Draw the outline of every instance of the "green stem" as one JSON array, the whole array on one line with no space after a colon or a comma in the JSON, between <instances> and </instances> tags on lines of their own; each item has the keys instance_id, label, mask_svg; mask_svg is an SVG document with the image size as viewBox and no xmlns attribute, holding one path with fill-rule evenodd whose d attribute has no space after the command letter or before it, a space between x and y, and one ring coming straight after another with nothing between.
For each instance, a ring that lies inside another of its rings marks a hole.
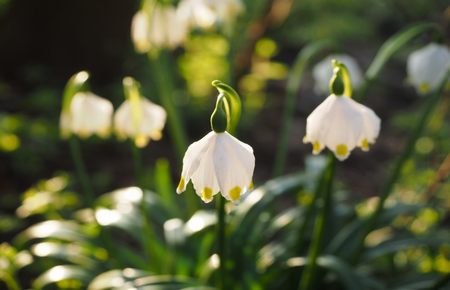
<instances>
[{"instance_id":1,"label":"green stem","mask_svg":"<svg viewBox=\"0 0 450 290\"><path fill-rule=\"evenodd\" d=\"M218 281L218 289L222 290L226 289L226 267L227 259L226 254L225 225L225 200L220 194L217 199L217 216L218 220L217 229L218 253L220 260L219 272Z\"/></svg>"},{"instance_id":2,"label":"green stem","mask_svg":"<svg viewBox=\"0 0 450 290\"><path fill-rule=\"evenodd\" d=\"M138 187L143 188L142 179L143 166L142 161L142 156L140 148L138 148L135 144L133 140L131 140L130 143L133 159L133 163L135 178L135 183L136 183Z\"/></svg>"},{"instance_id":3,"label":"green stem","mask_svg":"<svg viewBox=\"0 0 450 290\"><path fill-rule=\"evenodd\" d=\"M173 143L179 160L182 160L187 146L187 139L180 115L173 100L174 87L174 83L171 72L168 66L168 56L166 52L162 51L156 57L151 54L148 55L152 69L151 70L155 85L159 95L159 98L168 115L168 122L170 134L173 139Z\"/></svg>"},{"instance_id":4,"label":"green stem","mask_svg":"<svg viewBox=\"0 0 450 290\"><path fill-rule=\"evenodd\" d=\"M142 198L139 207L141 212L143 228L143 233L141 241L142 243L142 248L145 253L146 257L149 262L149 270L152 270L151 265L155 262L151 259L154 259L152 241L153 236L154 238L153 231L151 221L148 217L148 209L146 201L146 192L142 186L142 168L143 170L141 151L137 146L136 147L134 143L131 139L130 144L133 157L133 161L135 177L137 186L142 189Z\"/></svg>"},{"instance_id":5,"label":"green stem","mask_svg":"<svg viewBox=\"0 0 450 290\"><path fill-rule=\"evenodd\" d=\"M413 131L408 140L389 177L383 187L379 196L379 201L376 208L365 224L362 232L357 239L355 250L351 258L351 262L355 263L358 261L364 247L364 242L367 236L375 227L384 207L386 201L397 181L405 164L414 152L414 148L417 140L421 135L424 128L427 123L445 88L445 80L439 89L432 95L428 96L427 102L424 104L423 109ZM446 81L449 75L448 73L445 79Z\"/></svg>"},{"instance_id":6,"label":"green stem","mask_svg":"<svg viewBox=\"0 0 450 290\"><path fill-rule=\"evenodd\" d=\"M4 273L3 277L2 277L9 290L20 290L21 288L19 284L18 284L16 280L13 276L14 275L9 275L8 273Z\"/></svg>"},{"instance_id":7,"label":"green stem","mask_svg":"<svg viewBox=\"0 0 450 290\"><path fill-rule=\"evenodd\" d=\"M71 136L69 140L69 144L72 157L75 167L78 178L83 190L85 201L87 205L91 205L94 201L94 197L92 188L87 172L85 164L83 158L79 142L75 136Z\"/></svg>"},{"instance_id":8,"label":"green stem","mask_svg":"<svg viewBox=\"0 0 450 290\"><path fill-rule=\"evenodd\" d=\"M308 290L312 288L313 283L315 279L317 266L316 262L321 250L326 226L331 209L332 193L332 187L334 175L335 167L335 158L331 151L329 153L329 159L326 171L323 182L325 184L322 209L316 221L313 239L308 256L308 259L306 268L303 272L300 280L299 287L300 290Z\"/></svg>"},{"instance_id":9,"label":"green stem","mask_svg":"<svg viewBox=\"0 0 450 290\"><path fill-rule=\"evenodd\" d=\"M305 242L306 232L308 227L310 223L309 222L313 217L316 207L318 201L320 196L323 191L325 184L325 180L327 173L327 169L325 168L322 173L317 180L317 185L313 195L313 199L307 208L304 216L303 223L299 231L299 236L297 244L297 254L301 255Z\"/></svg>"},{"instance_id":10,"label":"green stem","mask_svg":"<svg viewBox=\"0 0 450 290\"><path fill-rule=\"evenodd\" d=\"M274 164L273 173L273 178L283 174L287 157L288 145L290 139L293 120L297 98L297 93L300 87L304 71L309 63L316 55L332 45L329 41L323 41L321 42L315 42L307 46L299 52L297 56L288 78L286 92L286 97L283 110L281 131Z\"/></svg>"}]
</instances>

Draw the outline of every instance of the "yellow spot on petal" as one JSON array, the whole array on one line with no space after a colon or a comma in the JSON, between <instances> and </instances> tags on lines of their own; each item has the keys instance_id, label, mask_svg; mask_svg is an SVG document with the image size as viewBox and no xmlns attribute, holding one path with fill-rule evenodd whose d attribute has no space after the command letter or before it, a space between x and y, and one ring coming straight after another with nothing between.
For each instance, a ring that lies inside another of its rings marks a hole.
<instances>
[{"instance_id":1,"label":"yellow spot on petal","mask_svg":"<svg viewBox=\"0 0 450 290\"><path fill-rule=\"evenodd\" d=\"M108 138L110 135L110 129L108 128L104 128L106 129L103 129L98 132L98 136L102 138Z\"/></svg>"},{"instance_id":2,"label":"yellow spot on petal","mask_svg":"<svg viewBox=\"0 0 450 290\"><path fill-rule=\"evenodd\" d=\"M229 195L231 200L234 201L239 200L240 196L242 190L241 187L237 186L235 187L229 191Z\"/></svg>"},{"instance_id":3,"label":"yellow spot on petal","mask_svg":"<svg viewBox=\"0 0 450 290\"><path fill-rule=\"evenodd\" d=\"M206 187L202 190L201 195L201 197L204 202L208 202L212 200L212 189L208 187Z\"/></svg>"},{"instance_id":4,"label":"yellow spot on petal","mask_svg":"<svg viewBox=\"0 0 450 290\"><path fill-rule=\"evenodd\" d=\"M314 142L313 143L313 154L319 154L322 148L320 147L322 147L320 143L316 141Z\"/></svg>"},{"instance_id":5,"label":"yellow spot on petal","mask_svg":"<svg viewBox=\"0 0 450 290\"><path fill-rule=\"evenodd\" d=\"M176 188L177 193L180 193L184 191L185 187L185 181L183 177L181 177L178 185L177 190Z\"/></svg>"},{"instance_id":6,"label":"yellow spot on petal","mask_svg":"<svg viewBox=\"0 0 450 290\"><path fill-rule=\"evenodd\" d=\"M249 187L248 185L248 190L253 190L254 186L253 182L250 182Z\"/></svg>"},{"instance_id":7,"label":"yellow spot on petal","mask_svg":"<svg viewBox=\"0 0 450 290\"><path fill-rule=\"evenodd\" d=\"M83 139L85 139L89 137L91 136L89 135L91 135L89 131L83 129L78 131L78 136Z\"/></svg>"},{"instance_id":8,"label":"yellow spot on petal","mask_svg":"<svg viewBox=\"0 0 450 290\"><path fill-rule=\"evenodd\" d=\"M135 144L138 148L142 148L146 146L147 145L149 141L148 137L147 137L143 135L137 135L135 138Z\"/></svg>"},{"instance_id":9,"label":"yellow spot on petal","mask_svg":"<svg viewBox=\"0 0 450 290\"><path fill-rule=\"evenodd\" d=\"M365 137L361 142L360 146L363 151L368 151L369 149L369 143L367 139Z\"/></svg>"},{"instance_id":10,"label":"yellow spot on petal","mask_svg":"<svg viewBox=\"0 0 450 290\"><path fill-rule=\"evenodd\" d=\"M419 87L419 92L424 94L430 92L430 85L427 83L421 83Z\"/></svg>"},{"instance_id":11,"label":"yellow spot on petal","mask_svg":"<svg viewBox=\"0 0 450 290\"><path fill-rule=\"evenodd\" d=\"M347 156L348 154L348 150L347 146L343 144L340 144L336 146L336 155L339 157L343 158Z\"/></svg>"}]
</instances>

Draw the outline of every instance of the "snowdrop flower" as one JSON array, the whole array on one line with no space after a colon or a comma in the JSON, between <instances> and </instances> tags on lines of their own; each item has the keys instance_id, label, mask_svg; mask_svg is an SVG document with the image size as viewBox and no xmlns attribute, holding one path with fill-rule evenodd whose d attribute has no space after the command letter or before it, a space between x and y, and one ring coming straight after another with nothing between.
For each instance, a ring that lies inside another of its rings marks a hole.
<instances>
[{"instance_id":1,"label":"snowdrop flower","mask_svg":"<svg viewBox=\"0 0 450 290\"><path fill-rule=\"evenodd\" d=\"M238 15L244 11L244 6L241 0L206 0L209 6L214 12L216 16L217 22L221 23L228 24L232 23Z\"/></svg>"},{"instance_id":2,"label":"snowdrop flower","mask_svg":"<svg viewBox=\"0 0 450 290\"><path fill-rule=\"evenodd\" d=\"M369 144L373 144L378 136L381 122L378 116L369 108L357 102L350 98L352 90L350 80L349 73L345 65L337 61L333 60L334 74L332 77L330 84L331 95L324 100L307 118L306 135L304 138L304 143L312 143L313 147L313 154L318 154L322 151L324 147L328 147L335 155L341 161L346 159L355 147L359 147L364 151L369 151Z\"/></svg>"},{"instance_id":3,"label":"snowdrop flower","mask_svg":"<svg viewBox=\"0 0 450 290\"><path fill-rule=\"evenodd\" d=\"M444 45L440 45L435 43L431 43L409 55L407 62L407 71L410 82L420 94L425 94L436 90L444 80L450 67L450 50Z\"/></svg>"},{"instance_id":4,"label":"snowdrop flower","mask_svg":"<svg viewBox=\"0 0 450 290\"><path fill-rule=\"evenodd\" d=\"M255 159L252 147L235 138L226 131L219 133L212 131L198 141L190 145L187 150L183 159L183 166L181 178L177 190L177 194L185 191L187 183L192 179L193 186L196 192L205 203L212 201L214 196L220 191L223 197L232 201L238 201L243 193L251 188L253 172L255 165Z\"/></svg>"},{"instance_id":5,"label":"snowdrop flower","mask_svg":"<svg viewBox=\"0 0 450 290\"><path fill-rule=\"evenodd\" d=\"M149 22L147 14L143 11L138 11L134 16L132 20L131 36L136 50L141 53L144 53L150 50L151 44L149 38Z\"/></svg>"},{"instance_id":6,"label":"snowdrop flower","mask_svg":"<svg viewBox=\"0 0 450 290\"><path fill-rule=\"evenodd\" d=\"M369 108L358 103L349 97L345 96L339 96L332 94L327 98L311 113L307 119L306 135L304 138L304 143L312 143L313 147L313 154L319 154L325 146L332 150L337 158L342 161L346 159L354 148L358 146L364 151L369 151L369 144L374 143L379 133L381 121L377 115Z\"/></svg>"},{"instance_id":7,"label":"snowdrop flower","mask_svg":"<svg viewBox=\"0 0 450 290\"><path fill-rule=\"evenodd\" d=\"M78 92L73 97L70 103L70 105L67 111L62 111L60 118L60 125L61 131L64 137L68 137L72 133L84 138L88 137L94 134L96 134L101 137L107 137L110 132L113 107L110 101L104 98L98 96L90 92Z\"/></svg>"},{"instance_id":8,"label":"snowdrop flower","mask_svg":"<svg viewBox=\"0 0 450 290\"><path fill-rule=\"evenodd\" d=\"M318 94L324 95L328 94L329 90L329 81L333 74L333 69L330 65L330 62L334 59L338 60L345 65L349 71L352 82L353 87L356 88L360 87L363 81L363 76L360 68L358 64L354 58L348 55L342 54L338 54L336 55L331 55L327 57L323 60L315 65L313 69L313 77L315 82L314 91Z\"/></svg>"},{"instance_id":9,"label":"snowdrop flower","mask_svg":"<svg viewBox=\"0 0 450 290\"><path fill-rule=\"evenodd\" d=\"M145 147L151 139L158 140L163 136L161 132L165 124L166 118L166 112L162 107L153 103L144 97L140 97L135 109L130 101L131 100L126 100L117 110L114 116L114 126L116 134L120 139L133 138L137 147Z\"/></svg>"},{"instance_id":10,"label":"snowdrop flower","mask_svg":"<svg viewBox=\"0 0 450 290\"><path fill-rule=\"evenodd\" d=\"M179 4L177 10L178 15L181 21L183 21L189 27L206 29L211 27L216 22L216 16L214 12L207 4L207 0L182 0Z\"/></svg>"},{"instance_id":11,"label":"snowdrop flower","mask_svg":"<svg viewBox=\"0 0 450 290\"><path fill-rule=\"evenodd\" d=\"M179 19L176 10L173 6L161 4L155 1L156 2L147 2L143 9L135 14L132 20L131 35L137 51L142 52L146 52L154 48L158 49L165 48L173 49L182 44L186 38L187 32L187 27L185 23Z\"/></svg>"}]
</instances>

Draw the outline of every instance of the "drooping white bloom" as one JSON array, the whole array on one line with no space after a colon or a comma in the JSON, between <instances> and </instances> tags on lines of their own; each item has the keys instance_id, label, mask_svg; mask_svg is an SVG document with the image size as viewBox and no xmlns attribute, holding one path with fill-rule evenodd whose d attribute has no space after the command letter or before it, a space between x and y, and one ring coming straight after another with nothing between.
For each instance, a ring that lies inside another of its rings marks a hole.
<instances>
[{"instance_id":1,"label":"drooping white bloom","mask_svg":"<svg viewBox=\"0 0 450 290\"><path fill-rule=\"evenodd\" d=\"M241 0L205 0L210 8L214 11L217 20L216 21L220 23L230 24L235 20L237 16L243 12L245 8Z\"/></svg>"},{"instance_id":2,"label":"drooping white bloom","mask_svg":"<svg viewBox=\"0 0 450 290\"><path fill-rule=\"evenodd\" d=\"M191 144L187 150L183 159L183 167L180 182L177 189L177 193L185 192L186 186L191 179L196 192L201 198L206 203L210 202L219 191L227 200L236 201L252 186L252 178L255 165L255 158L253 154L253 149L248 145L238 140L227 132L219 133L212 131L198 141Z\"/></svg>"},{"instance_id":3,"label":"drooping white bloom","mask_svg":"<svg viewBox=\"0 0 450 290\"><path fill-rule=\"evenodd\" d=\"M441 45L434 43L430 43L424 47L410 54L407 61L407 69L408 77L411 83L420 94L425 94L433 91L437 89L444 79L450 67L450 50L445 45Z\"/></svg>"},{"instance_id":4,"label":"drooping white bloom","mask_svg":"<svg viewBox=\"0 0 450 290\"><path fill-rule=\"evenodd\" d=\"M106 137L109 135L111 128L111 122L113 110L113 107L110 101L104 98L98 96L90 92L79 92L73 96L68 112L62 111L60 118L60 126L62 134L66 137L72 133L84 138L88 137L94 134L96 134L101 137Z\"/></svg>"},{"instance_id":5,"label":"drooping white bloom","mask_svg":"<svg viewBox=\"0 0 450 290\"><path fill-rule=\"evenodd\" d=\"M184 41L188 32L186 24L178 17L176 10L173 6L160 4L157 2L152 3L153 5L144 6L144 9L135 14L132 21L132 30L131 35L136 48L140 52L146 52L153 48L159 49L162 48L166 48L173 49L182 44Z\"/></svg>"},{"instance_id":6,"label":"drooping white bloom","mask_svg":"<svg viewBox=\"0 0 450 290\"><path fill-rule=\"evenodd\" d=\"M118 137L123 139L128 138L134 139L136 146L143 147L147 145L150 139L159 140L162 136L161 132L165 124L166 118L166 112L162 107L153 103L145 98L141 97L139 100L139 104L134 108L129 100L126 100L117 110L114 116L114 128Z\"/></svg>"},{"instance_id":7,"label":"drooping white bloom","mask_svg":"<svg viewBox=\"0 0 450 290\"><path fill-rule=\"evenodd\" d=\"M179 4L177 8L177 12L180 19L182 21L190 28L201 28L205 29L210 27L215 24L216 19L216 15L212 9L208 5L207 0L182 0Z\"/></svg>"},{"instance_id":8,"label":"drooping white bloom","mask_svg":"<svg viewBox=\"0 0 450 290\"><path fill-rule=\"evenodd\" d=\"M131 35L134 45L137 51L141 53L144 53L150 50L151 46L149 35L149 22L148 17L146 13L142 11L138 11L134 16L132 20Z\"/></svg>"},{"instance_id":9,"label":"drooping white bloom","mask_svg":"<svg viewBox=\"0 0 450 290\"><path fill-rule=\"evenodd\" d=\"M307 118L306 135L304 138L304 143L312 143L313 147L313 154L319 154L324 147L328 147L335 155L341 161L347 158L352 150L356 147L360 147L364 151L369 151L369 144L374 143L379 133L381 120L370 108L358 103L349 97L343 96L337 96L332 94L321 103Z\"/></svg>"},{"instance_id":10,"label":"drooping white bloom","mask_svg":"<svg viewBox=\"0 0 450 290\"><path fill-rule=\"evenodd\" d=\"M314 91L318 94L327 95L329 92L329 82L333 74L333 67L329 63L334 59L344 64L347 68L349 72L352 83L353 88L357 88L360 87L363 81L363 78L361 70L358 64L354 58L348 55L342 54L338 54L336 55L330 55L323 60L316 64L313 69L313 77L315 82Z\"/></svg>"}]
</instances>

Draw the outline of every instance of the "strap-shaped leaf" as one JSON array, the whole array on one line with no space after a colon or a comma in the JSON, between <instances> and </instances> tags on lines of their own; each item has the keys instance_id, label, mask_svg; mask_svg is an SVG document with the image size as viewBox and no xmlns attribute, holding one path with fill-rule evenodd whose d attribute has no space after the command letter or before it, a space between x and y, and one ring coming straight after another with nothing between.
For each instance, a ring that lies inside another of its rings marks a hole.
<instances>
[{"instance_id":1,"label":"strap-shaped leaf","mask_svg":"<svg viewBox=\"0 0 450 290\"><path fill-rule=\"evenodd\" d=\"M75 280L81 282L82 285L86 285L91 278L92 273L89 271L78 266L68 265L58 265L48 270L41 275L35 280L33 284L33 288L38 290L46 288L46 286L57 283L62 281L71 280Z\"/></svg>"}]
</instances>

